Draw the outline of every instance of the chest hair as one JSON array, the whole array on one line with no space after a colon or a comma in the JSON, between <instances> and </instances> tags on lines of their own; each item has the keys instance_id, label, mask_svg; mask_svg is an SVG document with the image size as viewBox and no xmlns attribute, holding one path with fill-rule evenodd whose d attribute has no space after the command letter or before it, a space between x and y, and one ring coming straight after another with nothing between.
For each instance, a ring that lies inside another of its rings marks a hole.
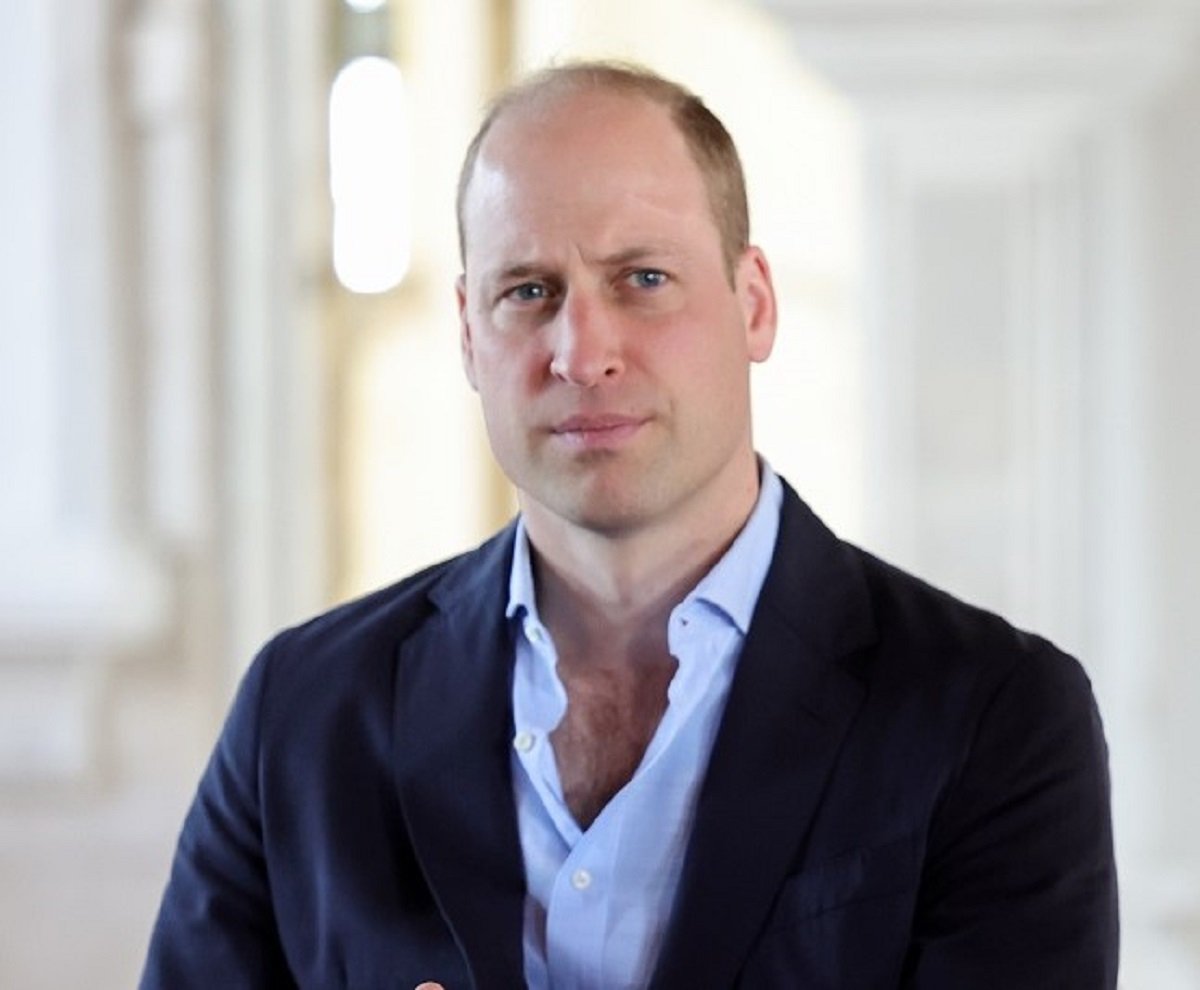
<instances>
[{"instance_id":1,"label":"chest hair","mask_svg":"<svg viewBox=\"0 0 1200 990\"><path fill-rule=\"evenodd\" d=\"M550 736L566 804L580 827L586 830L616 793L632 778L667 708L667 690L678 664L665 650L631 664L575 663L561 657L558 670L567 694L567 712Z\"/></svg>"}]
</instances>

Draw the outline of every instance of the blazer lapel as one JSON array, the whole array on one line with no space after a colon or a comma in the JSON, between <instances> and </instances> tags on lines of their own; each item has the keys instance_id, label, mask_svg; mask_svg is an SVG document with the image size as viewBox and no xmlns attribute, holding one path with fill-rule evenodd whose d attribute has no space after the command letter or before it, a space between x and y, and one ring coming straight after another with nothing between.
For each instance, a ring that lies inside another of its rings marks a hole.
<instances>
[{"instance_id":1,"label":"blazer lapel","mask_svg":"<svg viewBox=\"0 0 1200 990\"><path fill-rule=\"evenodd\" d=\"M776 551L743 649L702 788L672 916L651 986L657 990L699 986L726 987L732 985L804 840L845 735L861 705L865 689L844 660L874 638L865 583L843 547L788 487Z\"/></svg>"},{"instance_id":2,"label":"blazer lapel","mask_svg":"<svg viewBox=\"0 0 1200 990\"><path fill-rule=\"evenodd\" d=\"M401 802L412 845L432 890L467 960L477 988L523 986L522 932L525 885L511 782L511 642L504 614L512 541L511 529L456 566L429 595L438 609L400 649L395 700L395 759Z\"/></svg>"}]
</instances>

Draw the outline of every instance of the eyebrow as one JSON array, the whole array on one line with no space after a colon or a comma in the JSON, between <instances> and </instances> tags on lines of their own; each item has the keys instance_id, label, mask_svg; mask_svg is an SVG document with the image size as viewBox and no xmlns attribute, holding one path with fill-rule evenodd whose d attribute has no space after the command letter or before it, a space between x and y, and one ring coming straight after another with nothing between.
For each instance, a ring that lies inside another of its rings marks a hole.
<instances>
[{"instance_id":1,"label":"eyebrow","mask_svg":"<svg viewBox=\"0 0 1200 990\"><path fill-rule=\"evenodd\" d=\"M628 248L599 259L600 264L609 267L616 267L644 260L653 257L673 256L678 253L672 246L664 243L660 244L640 245Z\"/></svg>"},{"instance_id":2,"label":"eyebrow","mask_svg":"<svg viewBox=\"0 0 1200 990\"><path fill-rule=\"evenodd\" d=\"M487 273L486 280L490 282L500 282L534 276L543 277L549 272L548 266L531 263L519 263L514 265Z\"/></svg>"},{"instance_id":3,"label":"eyebrow","mask_svg":"<svg viewBox=\"0 0 1200 990\"><path fill-rule=\"evenodd\" d=\"M665 241L658 244L642 244L623 248L595 261L604 268L619 268L623 265L633 264L648 259L677 257L680 252L676 246ZM557 278L557 269L552 265L535 262L517 262L485 273L482 283L487 287L527 278Z\"/></svg>"},{"instance_id":4,"label":"eyebrow","mask_svg":"<svg viewBox=\"0 0 1200 990\"><path fill-rule=\"evenodd\" d=\"M604 267L617 267L651 258L664 257L674 257L679 252L671 245L665 243L632 246L597 259L597 263ZM554 273L554 266L532 262L519 262L486 274L485 281L489 283L505 282L510 280L534 277L543 278Z\"/></svg>"}]
</instances>

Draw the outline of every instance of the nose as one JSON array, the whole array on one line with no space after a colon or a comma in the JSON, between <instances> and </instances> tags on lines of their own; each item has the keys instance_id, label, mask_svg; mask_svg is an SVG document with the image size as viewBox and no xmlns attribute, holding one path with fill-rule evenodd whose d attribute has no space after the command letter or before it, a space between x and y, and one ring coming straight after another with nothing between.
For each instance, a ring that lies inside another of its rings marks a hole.
<instances>
[{"instance_id":1,"label":"nose","mask_svg":"<svg viewBox=\"0 0 1200 990\"><path fill-rule=\"evenodd\" d=\"M566 295L556 315L554 329L553 352L549 368L552 375L564 382L580 387L590 388L620 376L624 366L622 357L619 318L603 298L572 288Z\"/></svg>"}]
</instances>

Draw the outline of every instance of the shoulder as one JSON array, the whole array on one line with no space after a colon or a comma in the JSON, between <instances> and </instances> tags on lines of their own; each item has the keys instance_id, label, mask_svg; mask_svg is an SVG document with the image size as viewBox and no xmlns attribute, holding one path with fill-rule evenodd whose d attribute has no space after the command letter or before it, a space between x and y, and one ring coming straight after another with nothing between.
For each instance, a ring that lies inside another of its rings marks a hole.
<instances>
[{"instance_id":1,"label":"shoulder","mask_svg":"<svg viewBox=\"0 0 1200 990\"><path fill-rule=\"evenodd\" d=\"M1060 664L1069 658L1044 637L1018 628L996 613L962 600L951 593L849 544L845 544L848 553L858 562L881 639L881 646L891 642L917 655L985 659L991 657L1009 657L1014 663L1025 657L1040 656Z\"/></svg>"},{"instance_id":2,"label":"shoulder","mask_svg":"<svg viewBox=\"0 0 1200 990\"><path fill-rule=\"evenodd\" d=\"M398 648L441 609L453 609L462 600L476 605L483 597L491 597L502 609L511 557L512 533L511 525L477 548L432 565L393 584L337 606L302 623L280 631L264 645L247 672L242 692L284 694L287 701L342 693L368 691L392 677Z\"/></svg>"},{"instance_id":3,"label":"shoulder","mask_svg":"<svg viewBox=\"0 0 1200 990\"><path fill-rule=\"evenodd\" d=\"M1043 637L1018 628L996 613L970 603L834 535L792 491L785 502L771 588L776 613L799 617L787 621L808 627L808 637L826 643L848 669L871 684L876 693L919 696L923 706L978 713L1004 684L1024 685L1023 690L1091 704L1091 685L1081 664Z\"/></svg>"},{"instance_id":4,"label":"shoulder","mask_svg":"<svg viewBox=\"0 0 1200 990\"><path fill-rule=\"evenodd\" d=\"M1106 749L1092 685L1082 663L1046 638L1018 628L995 613L968 603L858 549L878 628L877 646L864 666L873 689L895 710L912 716L914 733L946 731L959 758L1001 763L1027 755L1030 764L1048 765L1056 755L1085 752L1096 770L1106 761Z\"/></svg>"}]
</instances>

